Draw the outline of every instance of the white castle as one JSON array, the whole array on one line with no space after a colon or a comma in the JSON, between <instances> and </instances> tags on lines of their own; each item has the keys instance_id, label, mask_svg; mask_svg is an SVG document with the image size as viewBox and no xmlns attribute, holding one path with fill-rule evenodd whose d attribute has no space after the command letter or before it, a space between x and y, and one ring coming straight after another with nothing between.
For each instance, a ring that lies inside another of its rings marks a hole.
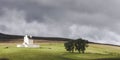
<instances>
[{"instance_id":1,"label":"white castle","mask_svg":"<svg viewBox=\"0 0 120 60\"><path fill-rule=\"evenodd\" d=\"M41 46L37 45L33 44L33 41L32 36L29 36L29 39L27 34L26 36L25 34L24 39L24 40L23 44L18 44L17 47L31 47L36 48Z\"/></svg>"}]
</instances>

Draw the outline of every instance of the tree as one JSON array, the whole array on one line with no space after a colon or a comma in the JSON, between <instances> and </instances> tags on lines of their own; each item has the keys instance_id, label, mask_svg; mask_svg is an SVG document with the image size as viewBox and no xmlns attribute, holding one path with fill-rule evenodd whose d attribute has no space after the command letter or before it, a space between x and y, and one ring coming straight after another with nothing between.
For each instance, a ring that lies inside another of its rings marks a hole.
<instances>
[{"instance_id":1,"label":"tree","mask_svg":"<svg viewBox=\"0 0 120 60\"><path fill-rule=\"evenodd\" d=\"M80 52L85 53L86 47L88 47L87 43L88 45L88 41L80 38L80 39L75 40L71 40L65 43L64 44L66 50L70 52L74 52L74 50L78 50L79 53L82 53Z\"/></svg>"},{"instance_id":2,"label":"tree","mask_svg":"<svg viewBox=\"0 0 120 60\"><path fill-rule=\"evenodd\" d=\"M81 39L77 39L75 44L76 48L79 52L80 54L80 50L83 54L85 52L86 48L87 46L88 48L88 41L80 38Z\"/></svg>"},{"instance_id":3,"label":"tree","mask_svg":"<svg viewBox=\"0 0 120 60\"><path fill-rule=\"evenodd\" d=\"M74 43L73 42L75 41L71 40L65 43L64 44L66 50L70 52L74 52Z\"/></svg>"}]
</instances>

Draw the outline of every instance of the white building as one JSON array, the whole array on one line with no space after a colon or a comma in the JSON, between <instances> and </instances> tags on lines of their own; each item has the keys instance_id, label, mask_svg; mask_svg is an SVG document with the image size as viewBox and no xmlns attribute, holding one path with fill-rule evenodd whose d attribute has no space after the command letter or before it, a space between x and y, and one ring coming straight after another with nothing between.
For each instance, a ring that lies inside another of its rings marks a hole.
<instances>
[{"instance_id":1,"label":"white building","mask_svg":"<svg viewBox=\"0 0 120 60\"><path fill-rule=\"evenodd\" d=\"M27 34L26 36L25 34L24 39L24 40L23 44L18 44L17 47L30 47L37 48L41 46L37 45L33 44L33 40L31 35L29 39Z\"/></svg>"}]
</instances>

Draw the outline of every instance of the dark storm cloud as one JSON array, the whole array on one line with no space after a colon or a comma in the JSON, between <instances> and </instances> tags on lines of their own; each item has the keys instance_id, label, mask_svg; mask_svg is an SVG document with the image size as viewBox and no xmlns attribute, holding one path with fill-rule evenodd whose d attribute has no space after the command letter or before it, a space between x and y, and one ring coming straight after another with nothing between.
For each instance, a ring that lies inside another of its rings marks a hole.
<instances>
[{"instance_id":1,"label":"dark storm cloud","mask_svg":"<svg viewBox=\"0 0 120 60\"><path fill-rule=\"evenodd\" d=\"M81 24L86 24L91 25L89 24L97 25L99 26L105 24L102 22L105 22L109 20L111 20L111 16L107 15L108 10L106 9L110 9L108 8L113 5L109 4L113 1L110 2L110 1L99 0L101 1L90 0L92 1L86 0L88 1L78 0L74 0L76 1L70 0L65 0L67 1L62 0L58 1L59 0L48 0L50 1L46 0L45 1L43 0L39 0L41 1L37 0L34 1L30 0L31 1L26 0L15 0L9 1L4 0L0 3L3 5L0 5L8 8L15 8L19 10L24 10L26 13L26 19L28 22L31 21L36 20L40 22L45 21L45 18L43 17L47 17L46 16L52 19L53 20L55 20L55 22L58 21L63 23L64 21L64 20L77 23L79 22ZM110 22L109 23L110 25L112 21L113 24L113 20ZM104 10L107 10L107 12L106 11ZM104 14L105 12L106 14ZM105 25L107 25L106 23ZM76 16L77 15L79 16ZM97 18L94 18L95 17ZM65 18L67 19L64 19Z\"/></svg>"},{"instance_id":2,"label":"dark storm cloud","mask_svg":"<svg viewBox=\"0 0 120 60\"><path fill-rule=\"evenodd\" d=\"M120 1L118 0L0 0L0 32L2 32L12 34L16 34L20 35L29 34L39 36L51 36L62 37L75 38L79 38L81 37L89 40L92 41L104 43L119 44L118 42L120 42L119 40L120 28L119 29L120 23L120 10L119 5L120 7Z\"/></svg>"}]
</instances>

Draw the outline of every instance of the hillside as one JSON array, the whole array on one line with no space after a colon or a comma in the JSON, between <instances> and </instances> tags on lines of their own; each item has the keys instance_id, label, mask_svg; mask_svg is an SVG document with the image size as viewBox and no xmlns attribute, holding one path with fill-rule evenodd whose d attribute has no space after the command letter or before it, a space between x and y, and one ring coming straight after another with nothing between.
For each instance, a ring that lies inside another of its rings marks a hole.
<instances>
[{"instance_id":1,"label":"hillside","mask_svg":"<svg viewBox=\"0 0 120 60\"><path fill-rule=\"evenodd\" d=\"M64 47L63 43L39 43L41 47L39 48L16 48L16 44L14 43L15 44L11 43L13 44L9 43L1 43L0 46L0 60L6 59L7 60L120 60L120 47L106 45L90 44L89 43L89 47L87 49L85 54L80 54L77 52L72 53L68 52L64 49ZM9 48L6 48L7 47Z\"/></svg>"},{"instance_id":2,"label":"hillside","mask_svg":"<svg viewBox=\"0 0 120 60\"><path fill-rule=\"evenodd\" d=\"M12 41L12 42L16 40L22 40L24 36L20 35L12 35L8 34L0 33L0 42L7 42ZM41 37L33 36L32 38L35 40L41 40L54 41L64 41L75 40L73 39L66 38L54 37ZM89 41L89 43L95 44L104 45L116 46L120 47L119 45L108 44L98 43ZM36 42L40 42L42 41L38 41Z\"/></svg>"},{"instance_id":3,"label":"hillside","mask_svg":"<svg viewBox=\"0 0 120 60\"><path fill-rule=\"evenodd\" d=\"M0 33L0 42L1 40L4 41L8 40L8 41L13 39L20 40L18 39L23 39L24 36L18 35L12 35L8 34ZM67 38L54 37L40 37L34 36L31 38L39 40L53 40L51 41L55 40L59 41L63 41L72 40Z\"/></svg>"},{"instance_id":4,"label":"hillside","mask_svg":"<svg viewBox=\"0 0 120 60\"><path fill-rule=\"evenodd\" d=\"M21 45L21 42L16 43L8 42L9 40L14 41L14 40L19 41L17 40L23 39L24 36L15 35L11 35L5 34L0 33L0 41L4 41L6 42L4 43L1 42L0 45L0 60L120 60L120 47L115 45L106 44L102 44L93 42L89 42L89 47L87 49L85 54L79 54L78 52L70 53L65 50L64 45L64 41L65 41L72 40L70 39L65 38L49 37L35 37L34 35L33 40L34 38L37 43L38 44L42 47L38 48L17 48L16 45L20 43ZM59 41L57 42L52 42L54 41ZM60 43L60 41L63 41L63 42Z\"/></svg>"}]
</instances>

